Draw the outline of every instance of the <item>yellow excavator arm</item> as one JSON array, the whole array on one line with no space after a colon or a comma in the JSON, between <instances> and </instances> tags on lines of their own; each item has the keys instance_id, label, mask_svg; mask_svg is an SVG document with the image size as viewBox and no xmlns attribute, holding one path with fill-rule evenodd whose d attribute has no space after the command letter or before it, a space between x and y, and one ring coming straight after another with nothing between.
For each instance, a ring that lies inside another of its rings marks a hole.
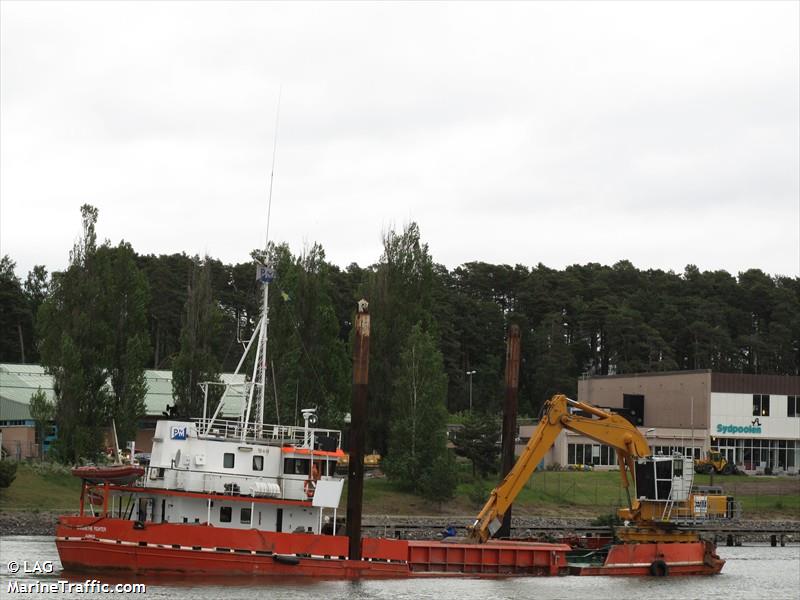
<instances>
[{"instance_id":1,"label":"yellow excavator arm","mask_svg":"<svg viewBox=\"0 0 800 600\"><path fill-rule=\"evenodd\" d=\"M543 416L521 455L509 473L492 492L489 499L470 528L469 535L478 542L485 542L500 528L502 517L514 501L560 433L565 429L578 433L616 449L623 486L628 494L628 503L631 507L628 473L633 476L633 458L650 456L651 452L648 443L636 427L622 416L607 412L590 405L572 400L563 395L556 395L547 401L543 409ZM570 407L593 416L587 417L570 413Z\"/></svg>"}]
</instances>

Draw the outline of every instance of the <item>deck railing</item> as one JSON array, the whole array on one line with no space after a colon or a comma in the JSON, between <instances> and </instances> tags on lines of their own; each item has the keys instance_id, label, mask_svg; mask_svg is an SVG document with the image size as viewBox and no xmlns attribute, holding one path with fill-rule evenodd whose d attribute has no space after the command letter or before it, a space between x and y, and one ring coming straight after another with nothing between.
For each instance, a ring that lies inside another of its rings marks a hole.
<instances>
[{"instance_id":1,"label":"deck railing","mask_svg":"<svg viewBox=\"0 0 800 600\"><path fill-rule=\"evenodd\" d=\"M315 441L322 437L332 438L335 442L335 447L339 448L341 444L341 431L336 430L313 428L306 428L302 426L292 426L268 424L261 425L260 430L252 423L242 424L241 420L209 419L198 418L193 420L196 424L199 437L204 438L243 441L273 445L292 445L313 448Z\"/></svg>"},{"instance_id":2,"label":"deck railing","mask_svg":"<svg viewBox=\"0 0 800 600\"><path fill-rule=\"evenodd\" d=\"M709 510L704 513L697 513L689 506L674 505L671 510L668 520L675 523L699 525L706 523L735 521L741 518L742 510L741 502L729 498L726 503L726 507L724 512Z\"/></svg>"}]
</instances>

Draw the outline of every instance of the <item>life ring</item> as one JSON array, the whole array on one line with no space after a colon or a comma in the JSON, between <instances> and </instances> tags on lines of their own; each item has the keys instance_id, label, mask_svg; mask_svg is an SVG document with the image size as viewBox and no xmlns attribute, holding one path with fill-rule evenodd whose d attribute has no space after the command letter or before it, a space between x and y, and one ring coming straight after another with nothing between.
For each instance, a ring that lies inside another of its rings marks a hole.
<instances>
[{"instance_id":1,"label":"life ring","mask_svg":"<svg viewBox=\"0 0 800 600\"><path fill-rule=\"evenodd\" d=\"M316 463L312 462L311 471L309 478L304 483L304 489L305 493L308 498L312 498L314 495L316 486L316 482L320 479L320 473L317 467Z\"/></svg>"},{"instance_id":2,"label":"life ring","mask_svg":"<svg viewBox=\"0 0 800 600\"><path fill-rule=\"evenodd\" d=\"M669 568L666 562L662 560L657 560L650 564L649 570L651 576L662 577L669 575Z\"/></svg>"}]
</instances>

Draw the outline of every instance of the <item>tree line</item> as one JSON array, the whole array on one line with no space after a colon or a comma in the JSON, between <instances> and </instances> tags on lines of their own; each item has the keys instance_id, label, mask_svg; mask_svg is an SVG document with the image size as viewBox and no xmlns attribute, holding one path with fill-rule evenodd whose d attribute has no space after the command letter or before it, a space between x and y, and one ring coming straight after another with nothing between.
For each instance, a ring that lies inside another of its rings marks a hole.
<instances>
[{"instance_id":1,"label":"tree line","mask_svg":"<svg viewBox=\"0 0 800 600\"><path fill-rule=\"evenodd\" d=\"M144 368L173 370L174 414L199 417L203 400L197 384L234 369L259 317L261 290L255 276L255 258L270 263L278 274L270 289L268 372L271 389L265 409L269 422L296 423L299 409L316 405L323 425L340 428L349 409L351 330L357 299L367 298L372 318L368 446L387 456L387 469L416 490L436 484L430 470L447 471L442 432L449 415L469 410L470 387L474 414L498 415L502 406L505 333L512 322L521 328L520 414L535 416L543 400L558 392L574 396L579 376L710 368L722 372L797 374L800 370L800 277L772 276L754 268L734 275L688 265L682 273L655 269L641 270L624 260L610 266L592 263L555 270L542 265L499 265L472 261L450 270L434 261L416 223L384 233L382 254L372 266L330 264L318 243L294 254L286 244L273 244L237 264L187 254L140 255L127 243L96 242L97 210L87 204L81 211L83 227L66 270L50 275L42 265L34 267L23 282L9 256L0 260L0 362L42 363L55 378L61 449L70 460L93 454L100 442L97 425L113 417L123 435L131 435L143 413Z\"/></svg>"}]
</instances>

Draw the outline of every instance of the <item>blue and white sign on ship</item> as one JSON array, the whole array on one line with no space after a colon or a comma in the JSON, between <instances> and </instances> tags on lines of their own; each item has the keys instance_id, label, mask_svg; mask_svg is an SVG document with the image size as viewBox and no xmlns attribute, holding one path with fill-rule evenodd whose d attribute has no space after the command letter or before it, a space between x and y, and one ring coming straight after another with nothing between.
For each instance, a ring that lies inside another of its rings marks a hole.
<instances>
[{"instance_id":1,"label":"blue and white sign on ship","mask_svg":"<svg viewBox=\"0 0 800 600\"><path fill-rule=\"evenodd\" d=\"M275 274L275 272L273 268L263 265L258 265L256 278L258 282L265 283L269 283L273 281Z\"/></svg>"},{"instance_id":2,"label":"blue and white sign on ship","mask_svg":"<svg viewBox=\"0 0 800 600\"><path fill-rule=\"evenodd\" d=\"M170 439L177 440L186 440L188 436L188 425L181 425L179 426L171 426L170 431Z\"/></svg>"}]
</instances>

